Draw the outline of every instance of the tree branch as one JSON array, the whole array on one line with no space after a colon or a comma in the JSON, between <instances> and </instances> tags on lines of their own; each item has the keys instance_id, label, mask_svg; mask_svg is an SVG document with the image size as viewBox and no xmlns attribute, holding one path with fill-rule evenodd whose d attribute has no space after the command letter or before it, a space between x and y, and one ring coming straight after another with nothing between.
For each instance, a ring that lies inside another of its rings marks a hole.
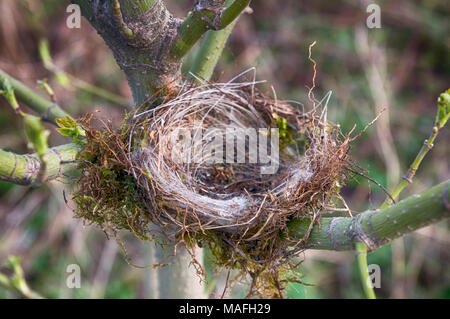
<instances>
[{"instance_id":1,"label":"tree branch","mask_svg":"<svg viewBox=\"0 0 450 319\"><path fill-rule=\"evenodd\" d=\"M44 155L46 166L46 172L45 176L39 176L41 163L37 154L20 155L0 149L0 180L6 181L21 185L33 185L39 177L40 181L43 182L55 179L62 176L66 172L74 168L73 164L64 162L70 162L75 160L77 154L81 149L80 145L73 143L62 145L48 149Z\"/></svg>"},{"instance_id":2,"label":"tree branch","mask_svg":"<svg viewBox=\"0 0 450 319\"><path fill-rule=\"evenodd\" d=\"M450 116L450 89L449 89L442 93L441 93L437 101L438 110L434 124L429 138L425 140L419 152L414 160L411 164L407 172L398 185L394 189L390 195L395 199L399 196L403 189L413 182L413 178L415 175L422 161L430 150L433 148L435 139L440 131L446 124ZM379 207L383 209L387 207L393 203L390 198L386 198L385 202Z\"/></svg>"},{"instance_id":3,"label":"tree branch","mask_svg":"<svg viewBox=\"0 0 450 319\"><path fill-rule=\"evenodd\" d=\"M168 60L171 45L176 35L178 26L182 23L179 19L173 17L164 4L163 0L97 0L93 1L85 0L73 0L72 2L80 5L83 14L98 32L112 51L119 67L124 71L133 94L134 102L139 105L146 100L156 91L178 81L181 76L181 63Z\"/></svg>"},{"instance_id":4,"label":"tree branch","mask_svg":"<svg viewBox=\"0 0 450 319\"><path fill-rule=\"evenodd\" d=\"M397 185L392 192L380 206L379 209L384 209L392 205L394 201L400 194L412 181L415 174L426 154L430 151L433 146L433 143L437 136L439 131L443 128L450 116L450 90L448 90L439 96L437 103L438 109L431 135L427 140L425 140L423 145L412 164L410 166L407 173ZM372 299L376 297L372 286L368 285L367 278L368 275L366 259L366 254L367 248L364 242L355 243L358 251L357 261L358 259L358 267L360 271L361 280L364 291L367 298Z\"/></svg>"},{"instance_id":5,"label":"tree branch","mask_svg":"<svg viewBox=\"0 0 450 319\"><path fill-rule=\"evenodd\" d=\"M218 31L212 30L208 30L202 42L199 50L195 57L194 61L190 70L191 73L205 80L210 80L216 66L225 46L226 42L230 35L238 19L236 19L222 30ZM229 7L233 0L227 0L224 6Z\"/></svg>"},{"instance_id":6,"label":"tree branch","mask_svg":"<svg viewBox=\"0 0 450 319\"><path fill-rule=\"evenodd\" d=\"M80 5L83 14L95 28L112 51L118 64L125 74L132 91L135 103L140 104L147 100L156 92L168 93L178 84L181 79L181 66L185 55L205 32L211 29L220 30L231 24L245 8L251 0L236 0L227 8L223 10L223 4L226 0L200 0L184 21L176 18L168 11L162 0L144 0L140 1L130 0L71 0L75 3Z\"/></svg>"},{"instance_id":7,"label":"tree branch","mask_svg":"<svg viewBox=\"0 0 450 319\"><path fill-rule=\"evenodd\" d=\"M211 29L216 30L220 30L232 23L249 4L251 0L235 0L230 6L222 11L215 9L212 10L210 6L202 7L197 6L197 9L191 11L184 21L179 27L177 36L173 44L170 54L170 59L173 61L180 61L182 58L192 47L204 33Z\"/></svg>"},{"instance_id":8,"label":"tree branch","mask_svg":"<svg viewBox=\"0 0 450 319\"><path fill-rule=\"evenodd\" d=\"M367 299L376 299L375 293L373 287L369 284L371 283L369 275L368 267L367 262L367 247L364 243L360 242L355 243L357 261L359 273L364 293Z\"/></svg>"},{"instance_id":9,"label":"tree branch","mask_svg":"<svg viewBox=\"0 0 450 319\"><path fill-rule=\"evenodd\" d=\"M315 225L307 241L306 245L313 245L312 249L339 250L354 250L356 241L363 242L368 246L369 250L373 250L405 234L445 218L450 217L450 180L447 181L420 193L382 210L366 211L352 218L340 217L330 218L322 217L319 225ZM310 224L309 219L291 221L288 226L290 237L303 238Z\"/></svg>"},{"instance_id":10,"label":"tree branch","mask_svg":"<svg viewBox=\"0 0 450 319\"><path fill-rule=\"evenodd\" d=\"M7 78L13 87L14 88L14 92L18 100L22 102L41 115L41 118L44 120L55 124L55 118L62 118L70 115L63 110L59 105L48 100L36 93L21 82L11 76L4 71L0 70L0 78Z\"/></svg>"},{"instance_id":11,"label":"tree branch","mask_svg":"<svg viewBox=\"0 0 450 319\"><path fill-rule=\"evenodd\" d=\"M0 272L0 286L12 292L20 295L26 298L33 299L43 299L44 297L30 288L25 278L25 275L23 269L20 264L20 258L16 256L10 256L6 262L5 266L13 271L13 276L8 276Z\"/></svg>"}]
</instances>

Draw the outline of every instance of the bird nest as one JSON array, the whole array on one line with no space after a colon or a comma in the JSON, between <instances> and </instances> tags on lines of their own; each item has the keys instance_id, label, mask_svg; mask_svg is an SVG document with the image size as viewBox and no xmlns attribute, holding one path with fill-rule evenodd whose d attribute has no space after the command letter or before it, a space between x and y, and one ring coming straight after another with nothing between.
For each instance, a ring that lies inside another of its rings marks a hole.
<instances>
[{"instance_id":1,"label":"bird nest","mask_svg":"<svg viewBox=\"0 0 450 319\"><path fill-rule=\"evenodd\" d=\"M278 295L281 282L290 281L280 277L280 268L287 269L290 258L301 249L288 249L289 246L302 247L308 238L289 238L287 223L294 218L309 218L312 225L320 220L320 210L336 204L340 187L347 177L345 168L349 165L348 150L348 138L342 135L338 126L326 121L326 108L314 100L311 110L306 112L287 103L264 95L255 88L255 82L230 82L184 86L180 91L151 109L146 110L138 108L127 116L119 130L113 130L107 122L102 129L94 129L86 117L82 122L87 134L87 145L82 157L84 169L74 196L77 216L99 224L108 232L126 228L142 239L151 239L156 225L163 238L175 242L183 242L189 250L196 244L209 247L218 265L239 269L252 279L251 293Z\"/></svg>"}]
</instances>

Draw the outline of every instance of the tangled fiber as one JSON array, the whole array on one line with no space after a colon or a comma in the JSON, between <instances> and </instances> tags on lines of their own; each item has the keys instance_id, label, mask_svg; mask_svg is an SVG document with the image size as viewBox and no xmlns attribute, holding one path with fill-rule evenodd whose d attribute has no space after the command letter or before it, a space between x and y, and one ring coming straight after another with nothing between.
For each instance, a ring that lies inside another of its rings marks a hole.
<instances>
[{"instance_id":1,"label":"tangled fiber","mask_svg":"<svg viewBox=\"0 0 450 319\"><path fill-rule=\"evenodd\" d=\"M188 249L196 245L209 247L217 265L240 270L243 278L251 278L250 295L281 297L284 283L297 280L289 276L290 258L301 251L308 238L290 238L287 233L287 223L294 218L311 219L311 227L320 220L320 216L325 207L336 206L340 198L339 189L347 178L349 138L341 133L338 126L326 121L326 106L312 99L312 109L306 112L292 106L286 102L265 96L255 88L256 81L249 82L207 83L200 85L185 85L178 93L150 109L137 108L127 116L119 130L113 130L107 122L102 129L93 129L88 118L81 121L87 133L87 146L82 155L83 172L77 190L73 195L77 216L100 225L109 233L122 229L128 229L143 239L151 239L156 225L167 241L185 244Z\"/></svg>"}]
</instances>

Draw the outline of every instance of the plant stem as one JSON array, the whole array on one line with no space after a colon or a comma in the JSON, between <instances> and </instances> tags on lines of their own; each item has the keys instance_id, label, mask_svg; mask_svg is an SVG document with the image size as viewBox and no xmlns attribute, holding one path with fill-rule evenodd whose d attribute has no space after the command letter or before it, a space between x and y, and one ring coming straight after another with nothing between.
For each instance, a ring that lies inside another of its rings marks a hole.
<instances>
[{"instance_id":1,"label":"plant stem","mask_svg":"<svg viewBox=\"0 0 450 319\"><path fill-rule=\"evenodd\" d=\"M121 96L117 95L106 90L93 85L80 79L74 77L74 76L67 74L72 81L73 86L92 95L97 96L105 100L118 105L124 106L128 106L130 102L126 99Z\"/></svg>"},{"instance_id":2,"label":"plant stem","mask_svg":"<svg viewBox=\"0 0 450 319\"><path fill-rule=\"evenodd\" d=\"M190 72L204 80L210 80L218 61L221 56L226 43L238 19L237 18L222 30L217 31L211 30L207 32L193 63ZM233 0L227 0L224 6L228 7L231 4Z\"/></svg>"},{"instance_id":3,"label":"plant stem","mask_svg":"<svg viewBox=\"0 0 450 319\"><path fill-rule=\"evenodd\" d=\"M24 103L39 114L43 120L54 123L56 118L61 118L70 115L63 110L60 106L44 98L29 88L21 82L11 76L4 71L0 70L0 78L7 78L13 87L17 99Z\"/></svg>"},{"instance_id":4,"label":"plant stem","mask_svg":"<svg viewBox=\"0 0 450 319\"><path fill-rule=\"evenodd\" d=\"M40 294L34 291L28 286L23 269L20 264L20 258L16 256L10 256L6 263L6 267L11 269L13 272L13 276L9 277L0 272L0 286L11 291L19 294L26 298L33 299L45 299Z\"/></svg>"},{"instance_id":5,"label":"plant stem","mask_svg":"<svg viewBox=\"0 0 450 319\"><path fill-rule=\"evenodd\" d=\"M181 78L181 61L177 62L169 61L168 57L172 42L177 33L177 27L182 23L170 13L162 0L137 0L103 1L73 0L80 5L82 13L89 21L91 25L95 28L113 53L117 63L125 74L133 95L134 103L140 105L152 97L157 92L166 93L167 87L176 85Z\"/></svg>"},{"instance_id":6,"label":"plant stem","mask_svg":"<svg viewBox=\"0 0 450 319\"><path fill-rule=\"evenodd\" d=\"M41 163L37 154L20 155L0 149L0 180L6 181L21 185L33 185L38 179L42 182L52 180L62 176L66 172L74 168L74 164L65 164L65 162L74 161L78 152L80 151L81 147L80 145L73 143L62 145L48 149L43 156L45 158L46 168L45 176L39 176Z\"/></svg>"},{"instance_id":7,"label":"plant stem","mask_svg":"<svg viewBox=\"0 0 450 319\"><path fill-rule=\"evenodd\" d=\"M170 55L170 59L174 61L178 61L187 53L203 34L209 30L217 13L212 11L206 10L200 11L194 10L188 15L178 29L178 34L172 47ZM224 28L234 21L247 6L250 2L250 0L235 0L230 6L223 11L215 26L216 30L220 30Z\"/></svg>"},{"instance_id":8,"label":"plant stem","mask_svg":"<svg viewBox=\"0 0 450 319\"><path fill-rule=\"evenodd\" d=\"M2 273L0 273L0 286L1 286L6 289L22 296L29 299L44 299L44 297L38 293L30 289L26 282L23 282L18 285L15 283L13 279L9 278L5 275Z\"/></svg>"},{"instance_id":9,"label":"plant stem","mask_svg":"<svg viewBox=\"0 0 450 319\"><path fill-rule=\"evenodd\" d=\"M438 134L439 130L436 124L433 128L433 131L429 138L425 140L419 152L414 160L411 164L406 174L402 179L399 184L395 187L391 194L392 198L396 199L405 188L410 184L422 161L426 155L433 147L433 143ZM380 207L380 209L384 209L392 204L392 200L388 197L386 199Z\"/></svg>"},{"instance_id":10,"label":"plant stem","mask_svg":"<svg viewBox=\"0 0 450 319\"><path fill-rule=\"evenodd\" d=\"M386 197L385 201L380 205L379 209L384 209L393 204L392 199L397 199L402 191L411 183L422 161L428 152L432 149L434 140L435 140L439 132L445 125L450 115L450 102L449 89L446 92L442 93L438 99L438 109L435 121L433 126L431 135L424 142L419 152L406 173L391 193L391 197ZM367 270L367 264L363 264L361 260L363 259L367 259L367 248L364 243L359 243L360 251L358 254L358 266L361 277L360 277L366 296L371 295L375 296L372 286L367 286L366 276L368 275Z\"/></svg>"},{"instance_id":11,"label":"plant stem","mask_svg":"<svg viewBox=\"0 0 450 319\"><path fill-rule=\"evenodd\" d=\"M312 245L312 249L337 250L353 250L357 242L365 243L369 249L373 250L399 237L435 222L450 217L450 179L440 184L402 201L385 209L368 211L359 214L351 218L347 217L321 218L320 225L314 226L305 245ZM289 236L295 238L302 238L308 230L311 221L306 218L301 220L297 219L288 223Z\"/></svg>"},{"instance_id":12,"label":"plant stem","mask_svg":"<svg viewBox=\"0 0 450 319\"><path fill-rule=\"evenodd\" d=\"M357 242L355 245L357 256L357 260L361 281L366 299L376 299L375 294L373 288L370 284L370 280L369 275L367 264L367 246L361 242Z\"/></svg>"},{"instance_id":13,"label":"plant stem","mask_svg":"<svg viewBox=\"0 0 450 319\"><path fill-rule=\"evenodd\" d=\"M45 68L55 76L60 85L68 89L72 89L77 88L86 92L94 96L97 96L103 99L112 103L124 106L129 104L129 101L121 96L110 92L109 91L99 87L97 87L74 76L64 71L54 64L51 53L49 44L46 39L41 39L39 46L39 53L42 61Z\"/></svg>"}]
</instances>

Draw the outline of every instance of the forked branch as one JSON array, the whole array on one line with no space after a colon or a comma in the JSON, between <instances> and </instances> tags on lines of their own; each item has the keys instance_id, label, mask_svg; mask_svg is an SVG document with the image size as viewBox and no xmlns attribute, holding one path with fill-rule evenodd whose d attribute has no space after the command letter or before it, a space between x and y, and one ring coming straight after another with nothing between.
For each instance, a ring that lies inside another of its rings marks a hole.
<instances>
[{"instance_id":1,"label":"forked branch","mask_svg":"<svg viewBox=\"0 0 450 319\"><path fill-rule=\"evenodd\" d=\"M229 7L223 8L225 0L208 0L199 1L184 20L176 18L168 11L162 0L93 0L73 0L72 2L80 5L83 14L96 29L112 51L118 64L126 74L136 104L140 104L145 101L158 91L166 93L177 83L181 80L181 68L184 56L200 38L204 33L211 29L220 30L232 23L247 6L251 0L235 0Z\"/></svg>"}]
</instances>

